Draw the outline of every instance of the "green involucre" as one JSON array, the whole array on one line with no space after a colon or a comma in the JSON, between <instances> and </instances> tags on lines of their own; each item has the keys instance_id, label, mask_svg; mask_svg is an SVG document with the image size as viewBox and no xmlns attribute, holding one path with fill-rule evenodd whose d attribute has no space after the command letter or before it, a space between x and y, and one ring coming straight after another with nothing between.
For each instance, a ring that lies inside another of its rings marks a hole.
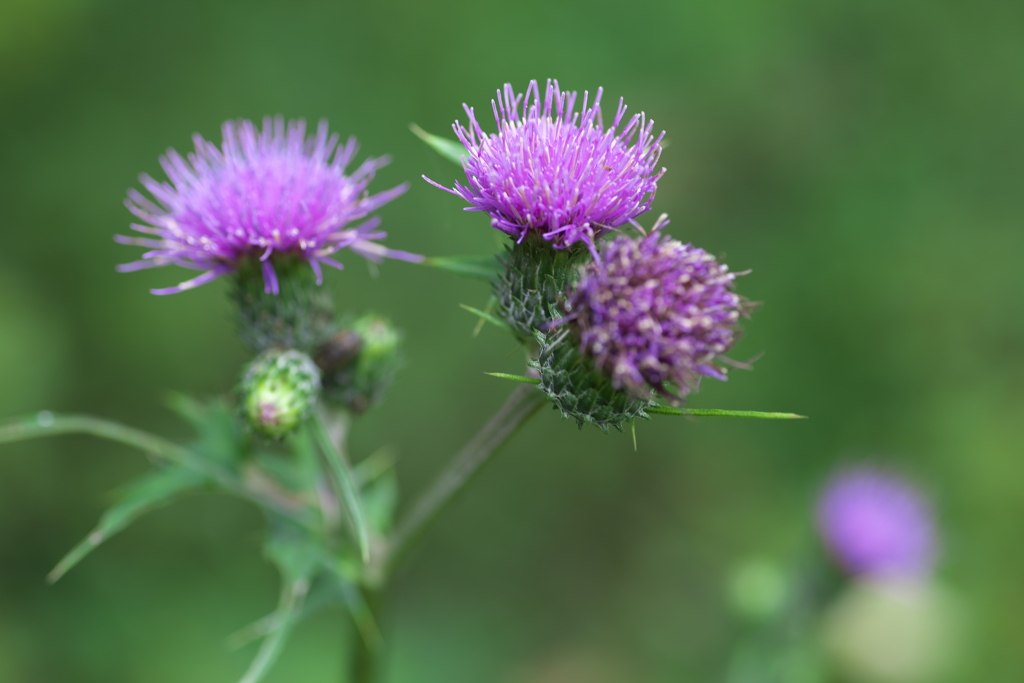
<instances>
[{"instance_id":1,"label":"green involucre","mask_svg":"<svg viewBox=\"0 0 1024 683\"><path fill-rule=\"evenodd\" d=\"M319 396L321 388L320 372L315 363L304 353L294 350L270 349L255 359L247 369L242 384L243 410L250 424L259 433L270 438L280 438L289 433L308 416Z\"/></svg>"}]
</instances>

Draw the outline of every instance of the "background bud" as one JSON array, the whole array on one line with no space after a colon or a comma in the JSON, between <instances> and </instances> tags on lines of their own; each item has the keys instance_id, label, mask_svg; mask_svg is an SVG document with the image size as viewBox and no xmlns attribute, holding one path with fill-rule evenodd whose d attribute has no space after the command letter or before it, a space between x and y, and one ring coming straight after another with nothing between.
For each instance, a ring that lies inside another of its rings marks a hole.
<instances>
[{"instance_id":1,"label":"background bud","mask_svg":"<svg viewBox=\"0 0 1024 683\"><path fill-rule=\"evenodd\" d=\"M272 438L280 438L294 429L309 413L315 404L321 389L320 372L315 363L305 354L295 350L270 349L259 356L249 365L242 383L243 409L252 427L259 433Z\"/></svg>"},{"instance_id":2,"label":"background bud","mask_svg":"<svg viewBox=\"0 0 1024 683\"><path fill-rule=\"evenodd\" d=\"M354 413L361 413L380 402L393 381L401 361L399 351L401 336L387 318L374 314L366 314L356 320L348 327L332 336L330 340L318 348L316 354L317 361L324 373L324 392L329 401L341 404Z\"/></svg>"},{"instance_id":3,"label":"background bud","mask_svg":"<svg viewBox=\"0 0 1024 683\"><path fill-rule=\"evenodd\" d=\"M821 492L817 506L817 525L821 538L832 556L849 572L856 575L890 576L926 578L930 573L936 560L937 542L934 518L928 499L912 483L894 473L873 465L862 464L841 470L834 474Z\"/></svg>"}]
</instances>

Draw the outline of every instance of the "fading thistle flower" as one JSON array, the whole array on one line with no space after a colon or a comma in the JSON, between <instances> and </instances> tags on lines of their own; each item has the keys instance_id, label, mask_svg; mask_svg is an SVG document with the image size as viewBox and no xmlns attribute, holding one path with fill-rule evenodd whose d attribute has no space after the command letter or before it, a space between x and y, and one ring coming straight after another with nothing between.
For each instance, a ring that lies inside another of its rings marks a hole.
<instances>
[{"instance_id":1,"label":"fading thistle flower","mask_svg":"<svg viewBox=\"0 0 1024 683\"><path fill-rule=\"evenodd\" d=\"M464 104L468 119L468 127L456 121L453 127L468 153L463 162L468 183L456 182L453 190L424 177L427 181L470 202L467 210L488 212L493 226L521 242L530 233L538 234L558 249L583 241L589 244L612 228L620 226L650 209L658 181L666 169L657 169L664 133L653 137L653 123L641 112L624 122L627 109L621 98L611 127L605 129L600 107L603 90L599 88L592 103L585 91L580 112L575 110L577 92L561 92L557 81L549 79L542 103L537 81L531 81L524 96L516 94L508 83L491 104L498 130L496 134L485 133L478 122L474 109Z\"/></svg>"},{"instance_id":2,"label":"fading thistle flower","mask_svg":"<svg viewBox=\"0 0 1024 683\"><path fill-rule=\"evenodd\" d=\"M922 577L930 572L936 556L936 535L932 511L924 495L907 480L877 467L861 465L839 471L827 482L818 500L816 515L817 527L825 545L838 562L850 573L881 576Z\"/></svg>"},{"instance_id":3,"label":"fading thistle flower","mask_svg":"<svg viewBox=\"0 0 1024 683\"><path fill-rule=\"evenodd\" d=\"M390 162L387 157L366 160L348 176L344 171L359 150L354 136L340 147L337 134L329 134L326 121L321 121L315 134L307 138L305 121L266 117L261 131L251 121L225 122L221 148L195 134L195 151L184 157L172 149L159 160L170 182L159 182L145 174L139 179L153 200L134 189L129 190L126 207L143 222L131 228L153 237L115 236L117 242L150 248L140 260L117 267L123 272L174 264L203 273L174 287L151 290L155 294L171 294L196 287L238 269L247 259L260 263L267 293L277 294L279 286L272 257L285 255L306 261L315 272L318 285L322 280L322 266L343 267L332 255L344 247L374 261L389 257L418 262L423 257L383 247L375 241L387 235L378 229L380 218L367 216L409 189L406 183L371 196L366 189L377 170Z\"/></svg>"},{"instance_id":4,"label":"fading thistle flower","mask_svg":"<svg viewBox=\"0 0 1024 683\"><path fill-rule=\"evenodd\" d=\"M645 399L654 392L675 400L698 388L701 377L726 380L726 370L716 364L737 340L736 323L750 306L732 290L736 274L701 249L680 242L659 231L668 222L662 217L647 236L635 237L621 235L608 242L592 262L586 265L576 289L568 296L566 321L572 321L578 333L580 351L592 358L596 367L610 376L613 385Z\"/></svg>"}]
</instances>

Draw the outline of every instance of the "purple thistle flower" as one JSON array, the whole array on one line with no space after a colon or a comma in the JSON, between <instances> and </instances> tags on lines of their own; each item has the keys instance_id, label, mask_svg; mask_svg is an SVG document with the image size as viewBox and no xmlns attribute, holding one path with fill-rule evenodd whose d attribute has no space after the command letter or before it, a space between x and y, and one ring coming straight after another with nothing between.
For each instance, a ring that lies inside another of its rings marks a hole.
<instances>
[{"instance_id":1,"label":"purple thistle flower","mask_svg":"<svg viewBox=\"0 0 1024 683\"><path fill-rule=\"evenodd\" d=\"M365 160L350 176L343 173L359 149L354 137L339 147L337 134L329 135L326 121L321 121L314 136L306 137L306 122L264 118L262 131L250 121L226 122L223 126L223 142L220 148L195 134L195 151L184 158L173 149L159 160L170 182L159 182L144 174L139 180L156 201L131 188L125 206L145 224L132 224L132 228L153 238L115 236L117 242L151 248L139 261L119 266L121 273L172 264L205 272L174 287L152 290L153 294L170 294L193 288L236 270L248 258L261 262L266 291L277 295L278 283L271 256L290 255L310 263L319 284L322 280L322 265L343 268L331 255L346 247L375 262L385 256L416 262L423 257L383 247L374 241L387 236L377 228L381 219L374 217L352 226L408 189L408 183L371 196L366 190L376 171L390 162L387 157Z\"/></svg>"},{"instance_id":2,"label":"purple thistle flower","mask_svg":"<svg viewBox=\"0 0 1024 683\"><path fill-rule=\"evenodd\" d=\"M832 555L852 574L890 575L918 577L928 574L933 564L937 552L933 517L926 498L907 481L882 469L862 465L840 471L826 484L817 504L817 524L821 537Z\"/></svg>"},{"instance_id":3,"label":"purple thistle flower","mask_svg":"<svg viewBox=\"0 0 1024 683\"><path fill-rule=\"evenodd\" d=\"M491 135L482 131L473 108L463 105L470 121L468 128L456 121L453 128L468 152L463 162L468 184L456 182L453 190L424 177L427 181L468 201L471 205L467 210L489 212L493 226L521 242L532 231L560 249L582 240L590 244L611 228L620 226L650 209L658 181L666 169L657 169L664 132L655 139L652 135L653 125L643 114L633 115L617 133L627 110L621 99L612 126L605 130L599 105L603 90L599 88L591 106L585 91L581 111L574 111L577 93L560 91L557 81L549 80L542 104L537 81L531 81L523 98L508 83L491 103L499 133Z\"/></svg>"},{"instance_id":4,"label":"purple thistle flower","mask_svg":"<svg viewBox=\"0 0 1024 683\"><path fill-rule=\"evenodd\" d=\"M579 332L579 347L610 377L615 388L624 388L641 397L649 397L652 390L675 400L698 388L702 376L726 380L725 369L714 365L737 341L736 322L749 309L744 299L731 291L737 274L701 249L683 244L660 232L667 221L660 219L650 234L637 239L622 234L604 246L593 262L588 264L576 289L569 295L567 320L574 320Z\"/></svg>"}]
</instances>

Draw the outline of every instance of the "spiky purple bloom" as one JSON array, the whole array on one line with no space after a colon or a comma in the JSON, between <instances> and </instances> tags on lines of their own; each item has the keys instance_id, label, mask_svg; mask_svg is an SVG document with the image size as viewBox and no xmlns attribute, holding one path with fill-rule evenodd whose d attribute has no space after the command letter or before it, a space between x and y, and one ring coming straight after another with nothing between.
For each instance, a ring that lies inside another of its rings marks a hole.
<instances>
[{"instance_id":1,"label":"spiky purple bloom","mask_svg":"<svg viewBox=\"0 0 1024 683\"><path fill-rule=\"evenodd\" d=\"M830 552L843 567L853 574L890 575L909 577L925 576L931 570L936 554L936 541L933 515L927 500L911 483L896 475L876 467L862 465L843 470L834 475L824 488L817 504L817 524L820 535Z\"/></svg>"},{"instance_id":2,"label":"spiky purple bloom","mask_svg":"<svg viewBox=\"0 0 1024 683\"><path fill-rule=\"evenodd\" d=\"M702 376L726 380L725 369L715 364L737 341L736 322L747 310L746 301L732 291L736 274L701 249L679 242L660 232L661 222L648 235L638 238L621 235L606 244L595 260L587 265L579 283L568 299L568 318L576 322L581 350L594 359L595 366L607 373L616 388L624 388L641 397L651 396L651 389L669 398L679 398L698 388Z\"/></svg>"},{"instance_id":3,"label":"spiky purple bloom","mask_svg":"<svg viewBox=\"0 0 1024 683\"><path fill-rule=\"evenodd\" d=\"M221 148L195 134L195 151L184 158L173 149L159 160L170 182L159 182L144 174L139 180L156 201L131 188L125 206L145 224L132 224L132 228L154 238L115 236L118 242L151 248L141 260L118 267L123 272L174 264L204 273L174 287L152 290L153 294L169 294L191 289L237 269L244 260L260 260L267 293L278 293L278 280L271 258L288 254L308 262L321 283L323 265L342 267L331 255L346 247L374 261L386 256L417 262L421 257L383 247L375 242L387 235L378 229L380 218L367 216L408 189L407 183L371 196L366 190L376 171L390 162L387 157L366 160L349 176L343 172L359 150L354 136L340 147L338 135L328 133L327 121L321 121L315 134L307 138L305 121L266 117L261 131L251 121L225 122Z\"/></svg>"},{"instance_id":4,"label":"spiky purple bloom","mask_svg":"<svg viewBox=\"0 0 1024 683\"><path fill-rule=\"evenodd\" d=\"M583 240L591 242L609 229L622 225L650 209L658 181L666 169L657 169L663 135L652 136L653 124L643 113L632 116L617 132L625 117L626 108L621 99L611 127L605 130L600 109L601 87L591 105L585 91L581 111L575 111L577 92L561 92L557 81L549 80L542 103L537 82L531 81L524 96L516 94L508 83L491 103L498 130L497 134L485 133L478 122L473 108L464 105L469 121L468 128L456 121L453 127L468 153L463 162L468 184L455 183L454 191L426 178L431 183L461 197L472 205L467 210L488 212L493 226L520 241L533 231L559 249Z\"/></svg>"}]
</instances>

